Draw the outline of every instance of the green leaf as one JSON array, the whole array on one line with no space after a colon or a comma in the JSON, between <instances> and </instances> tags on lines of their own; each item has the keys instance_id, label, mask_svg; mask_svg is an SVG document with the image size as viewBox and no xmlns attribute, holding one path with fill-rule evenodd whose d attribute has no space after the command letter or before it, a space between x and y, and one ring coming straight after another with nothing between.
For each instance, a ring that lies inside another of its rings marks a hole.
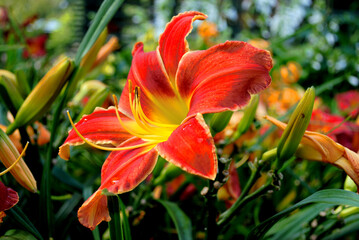
<instances>
[{"instance_id":1,"label":"green leaf","mask_svg":"<svg viewBox=\"0 0 359 240\"><path fill-rule=\"evenodd\" d=\"M55 221L56 225L58 225L63 221L67 219L73 210L75 208L82 198L82 195L76 192L76 193L73 194L71 199L70 199L65 202L64 203L56 214L55 217Z\"/></svg>"},{"instance_id":2,"label":"green leaf","mask_svg":"<svg viewBox=\"0 0 359 240\"><path fill-rule=\"evenodd\" d=\"M32 223L19 207L15 205L14 207L7 211L7 214L22 226L22 227L35 236L39 239L41 240L43 239L41 235Z\"/></svg>"},{"instance_id":3,"label":"green leaf","mask_svg":"<svg viewBox=\"0 0 359 240\"><path fill-rule=\"evenodd\" d=\"M24 45L0 45L0 52L5 52L11 50L16 50L21 49L25 47Z\"/></svg>"},{"instance_id":4,"label":"green leaf","mask_svg":"<svg viewBox=\"0 0 359 240\"><path fill-rule=\"evenodd\" d=\"M330 235L327 236L321 239L325 240L343 239L344 239L345 236L351 233L358 232L359 228L359 221L357 221L350 224L346 225L338 231L336 231Z\"/></svg>"},{"instance_id":5,"label":"green leaf","mask_svg":"<svg viewBox=\"0 0 359 240\"><path fill-rule=\"evenodd\" d=\"M266 235L266 237L271 236L270 239L273 240L288 239L292 238L293 239L297 238L299 234L301 234L309 230L302 226L307 223L317 216L321 211L329 207L331 205L319 203L306 208L291 216L287 218L283 219L275 224Z\"/></svg>"},{"instance_id":6,"label":"green leaf","mask_svg":"<svg viewBox=\"0 0 359 240\"><path fill-rule=\"evenodd\" d=\"M123 235L123 229L121 221L120 211L119 200L117 195L115 196L107 196L108 203L108 207L111 219L108 224L109 225L110 235L111 240L114 240L125 239Z\"/></svg>"},{"instance_id":7,"label":"green leaf","mask_svg":"<svg viewBox=\"0 0 359 240\"><path fill-rule=\"evenodd\" d=\"M130 230L130 226L126 212L126 208L124 204L121 199L121 198L118 197L120 206L121 213L121 217L123 228L124 239L129 240L131 240L132 239Z\"/></svg>"},{"instance_id":8,"label":"green leaf","mask_svg":"<svg viewBox=\"0 0 359 240\"><path fill-rule=\"evenodd\" d=\"M277 221L291 212L296 209L305 205L313 203L326 203L328 207L338 205L343 205L354 206L359 207L359 196L355 193L339 189L330 189L328 190L324 190L316 192L310 196L289 208L269 218L254 228L249 234L248 239L261 239L264 235Z\"/></svg>"},{"instance_id":9,"label":"green leaf","mask_svg":"<svg viewBox=\"0 0 359 240\"><path fill-rule=\"evenodd\" d=\"M22 230L16 229L11 229L6 232L4 236L0 237L0 240L36 240L36 238L34 236L27 232Z\"/></svg>"},{"instance_id":10,"label":"green leaf","mask_svg":"<svg viewBox=\"0 0 359 240\"><path fill-rule=\"evenodd\" d=\"M193 239L192 236L192 226L191 221L185 213L179 208L177 204L168 201L158 200L160 199L156 200L163 205L166 209L169 215L172 219L174 223L177 230L178 234L180 240L189 240Z\"/></svg>"},{"instance_id":11,"label":"green leaf","mask_svg":"<svg viewBox=\"0 0 359 240\"><path fill-rule=\"evenodd\" d=\"M91 25L81 43L77 52L75 59L75 64L78 65L82 58L87 52L95 42L108 23L112 18L119 8L123 2L123 0L105 0L102 4L95 17L92 24Z\"/></svg>"}]
</instances>

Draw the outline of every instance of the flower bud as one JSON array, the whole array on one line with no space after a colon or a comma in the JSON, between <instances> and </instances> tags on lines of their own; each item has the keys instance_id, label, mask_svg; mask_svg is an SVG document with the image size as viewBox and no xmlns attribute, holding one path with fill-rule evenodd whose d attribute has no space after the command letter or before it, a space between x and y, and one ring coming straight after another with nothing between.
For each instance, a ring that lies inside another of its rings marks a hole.
<instances>
[{"instance_id":1,"label":"flower bud","mask_svg":"<svg viewBox=\"0 0 359 240\"><path fill-rule=\"evenodd\" d=\"M28 190L32 192L36 192L37 190L36 180L34 178L31 172L26 164L22 158L10 171L10 172L19 184ZM20 155L16 148L7 135L0 129L0 160L4 165L7 169L8 168L13 165L14 162L18 159Z\"/></svg>"},{"instance_id":2,"label":"flower bud","mask_svg":"<svg viewBox=\"0 0 359 240\"><path fill-rule=\"evenodd\" d=\"M98 80L90 80L86 81L82 84L81 85L80 89L73 98L72 103L73 104L77 105L81 103L81 102L86 96L90 96L96 92L96 91L101 90L106 88L106 85L102 82Z\"/></svg>"},{"instance_id":3,"label":"flower bud","mask_svg":"<svg viewBox=\"0 0 359 240\"><path fill-rule=\"evenodd\" d=\"M37 120L42 117L44 113L48 110L60 92L67 81L69 76L74 68L73 62L69 58L65 57L49 71L45 75L27 97L24 102L21 106L17 114L13 123L7 128L7 133L10 134L17 128L31 123Z\"/></svg>"},{"instance_id":4,"label":"flower bud","mask_svg":"<svg viewBox=\"0 0 359 240\"><path fill-rule=\"evenodd\" d=\"M233 114L233 112L231 111L224 111L226 112L215 113L212 117L210 121L210 126L211 132L213 136L217 133L221 132L226 127L230 120Z\"/></svg>"},{"instance_id":5,"label":"flower bud","mask_svg":"<svg viewBox=\"0 0 359 240\"><path fill-rule=\"evenodd\" d=\"M354 152L347 148L337 143L327 136L316 132L309 131L305 131L305 132L301 140L300 144L295 153L295 156L299 158L308 160L324 162L325 163L329 163L344 170L355 183L357 186L357 192L359 189L359 154ZM283 130L286 129L286 124L283 123L271 117L268 116L265 118Z\"/></svg>"},{"instance_id":6,"label":"flower bud","mask_svg":"<svg viewBox=\"0 0 359 240\"><path fill-rule=\"evenodd\" d=\"M259 102L259 95L253 95L251 100L249 104L245 109L243 115L243 116L237 127L237 129L235 133L233 134L232 141L233 141L237 140L240 136L248 130L250 126L253 122L255 115Z\"/></svg>"},{"instance_id":7,"label":"flower bud","mask_svg":"<svg viewBox=\"0 0 359 240\"><path fill-rule=\"evenodd\" d=\"M83 57L75 74L75 75L70 83L68 96L72 96L74 92L76 89L78 83L90 70L95 61L97 56L100 49L103 45L104 44L107 37L107 30L105 27L105 30L100 34L98 38L93 45Z\"/></svg>"},{"instance_id":8,"label":"flower bud","mask_svg":"<svg viewBox=\"0 0 359 240\"><path fill-rule=\"evenodd\" d=\"M75 121L80 121L81 117L86 114L90 114L97 106L101 106L108 96L109 94L109 89L107 88L102 88L104 89L99 89L95 92L91 96L79 115L78 119Z\"/></svg>"},{"instance_id":9,"label":"flower bud","mask_svg":"<svg viewBox=\"0 0 359 240\"><path fill-rule=\"evenodd\" d=\"M104 45L102 46L97 55L96 59L92 65L91 67L91 71L93 69L105 61L108 56L114 51L118 49L120 46L118 42L118 38L116 37L111 37L109 41Z\"/></svg>"},{"instance_id":10,"label":"flower bud","mask_svg":"<svg viewBox=\"0 0 359 240\"><path fill-rule=\"evenodd\" d=\"M297 149L307 127L310 121L314 103L315 96L314 87L310 87L305 93L302 99L299 103L294 112L291 116L289 120L288 124L283 133L280 139L277 149L277 153L279 161L284 161L288 159L293 156Z\"/></svg>"},{"instance_id":11,"label":"flower bud","mask_svg":"<svg viewBox=\"0 0 359 240\"><path fill-rule=\"evenodd\" d=\"M176 166L170 163L169 163L161 172L159 176L154 180L154 184L157 185L162 184L166 182L170 181L178 176L183 173L183 170Z\"/></svg>"},{"instance_id":12,"label":"flower bud","mask_svg":"<svg viewBox=\"0 0 359 240\"><path fill-rule=\"evenodd\" d=\"M357 187L354 181L348 176L347 176L344 183L344 190L355 192L357 191Z\"/></svg>"},{"instance_id":13,"label":"flower bud","mask_svg":"<svg viewBox=\"0 0 359 240\"><path fill-rule=\"evenodd\" d=\"M0 70L0 85L2 85L5 89L12 103L14 108L17 110L19 109L23 102L24 101L19 91L15 75L5 70Z\"/></svg>"}]
</instances>

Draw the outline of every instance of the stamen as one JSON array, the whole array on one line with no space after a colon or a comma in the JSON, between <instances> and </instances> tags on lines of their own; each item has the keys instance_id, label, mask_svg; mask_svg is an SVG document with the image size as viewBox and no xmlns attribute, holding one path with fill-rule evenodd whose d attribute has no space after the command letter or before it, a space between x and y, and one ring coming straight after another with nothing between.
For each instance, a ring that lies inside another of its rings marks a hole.
<instances>
[{"instance_id":1,"label":"stamen","mask_svg":"<svg viewBox=\"0 0 359 240\"><path fill-rule=\"evenodd\" d=\"M155 133L159 132L157 131L152 127L154 126L150 126L147 122L144 121L143 122L139 113L140 99L139 93L139 89L137 86L135 89L135 93L134 106L135 112L134 117L138 125L143 128L143 129L148 131L152 133Z\"/></svg>"},{"instance_id":2,"label":"stamen","mask_svg":"<svg viewBox=\"0 0 359 240\"><path fill-rule=\"evenodd\" d=\"M84 137L78 130L75 126L71 117L69 111L67 111L67 114L69 118L71 124L76 133L84 142L93 147L101 150L110 151L116 151L129 150L147 146L153 145L156 143L154 142L149 142L132 146L115 148L104 147L93 143L85 139Z\"/></svg>"},{"instance_id":3,"label":"stamen","mask_svg":"<svg viewBox=\"0 0 359 240\"><path fill-rule=\"evenodd\" d=\"M132 135L136 136L140 138L143 138L151 140L151 139L154 140L160 141L163 140L163 137L156 135L141 134L139 133L134 132L127 127L126 127L121 118L119 114L117 101L117 97L113 94L113 98L115 103L115 110L117 118L120 124L126 131ZM137 120L136 123L138 123Z\"/></svg>"},{"instance_id":4,"label":"stamen","mask_svg":"<svg viewBox=\"0 0 359 240\"><path fill-rule=\"evenodd\" d=\"M11 170L11 169L15 167L15 166L22 158L25 153L25 152L27 149L29 142L27 142L23 150L20 155L14 163L9 167L5 170L1 172L0 171L0 176L1 176L5 174Z\"/></svg>"},{"instance_id":5,"label":"stamen","mask_svg":"<svg viewBox=\"0 0 359 240\"><path fill-rule=\"evenodd\" d=\"M142 107L140 103L140 88L138 87L136 87L135 92L135 100L137 99L136 103L135 101L136 107L136 112L139 116L142 121L146 123L145 124L150 126L153 127L153 126L158 127L172 128L172 129L177 127L177 125L169 124L164 124L155 122L151 120L147 117L143 111Z\"/></svg>"}]
</instances>

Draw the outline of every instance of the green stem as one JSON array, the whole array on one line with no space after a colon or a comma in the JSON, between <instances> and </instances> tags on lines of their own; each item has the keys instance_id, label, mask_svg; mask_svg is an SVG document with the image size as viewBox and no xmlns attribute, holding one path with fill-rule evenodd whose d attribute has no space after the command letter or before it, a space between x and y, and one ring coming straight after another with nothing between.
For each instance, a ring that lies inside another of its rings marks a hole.
<instances>
[{"instance_id":1,"label":"green stem","mask_svg":"<svg viewBox=\"0 0 359 240\"><path fill-rule=\"evenodd\" d=\"M108 205L109 211L111 217L111 221L109 221L109 225L110 235L111 240L118 240L123 239L123 235L120 212L119 201L118 197L116 196L109 196L107 197L108 201Z\"/></svg>"},{"instance_id":2,"label":"green stem","mask_svg":"<svg viewBox=\"0 0 359 240\"><path fill-rule=\"evenodd\" d=\"M219 228L221 228L227 224L237 214L242 207L252 200L257 198L261 195L265 193L269 190L272 189L271 182L270 180L266 180L268 181L261 187L251 194L244 197L239 201L236 201L236 205L234 208L234 205L229 209L222 214L221 215L217 224Z\"/></svg>"},{"instance_id":3,"label":"green stem","mask_svg":"<svg viewBox=\"0 0 359 240\"><path fill-rule=\"evenodd\" d=\"M59 125L60 117L61 112L65 105L68 92L69 92L69 87L74 77L74 74L72 74L66 88L64 93L60 101L55 110L52 124L51 129L50 141L47 148L47 153L46 158L44 164L42 179L41 184L41 194L40 203L41 209L45 209L46 213L44 213L46 221L44 221L43 226L48 230L48 234L51 238L54 230L54 222L53 207L51 201L51 163L53 156L54 151L53 151L55 136L57 136L57 126ZM72 71L76 73L76 70Z\"/></svg>"},{"instance_id":4,"label":"green stem","mask_svg":"<svg viewBox=\"0 0 359 240\"><path fill-rule=\"evenodd\" d=\"M218 230L216 222L217 212L215 206L217 189L214 188L214 181L209 181L209 191L207 195L206 196L206 202L205 200L207 211L206 236L206 240L217 240Z\"/></svg>"},{"instance_id":5,"label":"green stem","mask_svg":"<svg viewBox=\"0 0 359 240\"><path fill-rule=\"evenodd\" d=\"M245 186L239 197L233 205L227 210L220 215L219 220L217 224L220 227L225 225L235 216L238 211L238 210L243 204L244 199L246 199L248 193L251 188L260 174L260 171L258 167L254 167L256 168L252 169L250 177Z\"/></svg>"}]
</instances>

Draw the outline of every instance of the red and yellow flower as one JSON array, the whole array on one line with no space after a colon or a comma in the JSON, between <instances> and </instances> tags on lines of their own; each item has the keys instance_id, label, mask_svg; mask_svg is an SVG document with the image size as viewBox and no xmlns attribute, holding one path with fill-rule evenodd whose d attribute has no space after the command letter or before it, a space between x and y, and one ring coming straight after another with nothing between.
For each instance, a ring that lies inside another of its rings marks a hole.
<instances>
[{"instance_id":1,"label":"red and yellow flower","mask_svg":"<svg viewBox=\"0 0 359 240\"><path fill-rule=\"evenodd\" d=\"M7 215L3 212L11 208L18 203L19 199L17 192L12 189L7 187L0 181L0 223L4 222L1 220Z\"/></svg>"},{"instance_id":2,"label":"red and yellow flower","mask_svg":"<svg viewBox=\"0 0 359 240\"><path fill-rule=\"evenodd\" d=\"M82 206L78 212L79 220L83 225L92 229L103 220L110 221L106 196L101 193L106 188L109 193L117 194L130 191L146 178L152 171L159 155L175 165L190 173L213 180L217 173L217 159L214 142L202 114L230 110L234 111L247 104L251 94L255 94L267 87L272 82L268 72L272 67L272 60L267 50L260 50L246 43L237 41L228 41L202 51L189 51L186 39L192 28L192 22L196 20L204 20L207 16L199 12L185 12L173 18L161 36L156 51L144 52L142 43L135 44L132 53L133 59L125 89L122 93L118 107L105 109L97 108L92 114L85 116L77 123L60 149L59 155L65 159L69 159L69 146L87 143L93 146L112 145L113 148L101 147L102 149L112 151L102 167L101 186Z\"/></svg>"}]
</instances>

